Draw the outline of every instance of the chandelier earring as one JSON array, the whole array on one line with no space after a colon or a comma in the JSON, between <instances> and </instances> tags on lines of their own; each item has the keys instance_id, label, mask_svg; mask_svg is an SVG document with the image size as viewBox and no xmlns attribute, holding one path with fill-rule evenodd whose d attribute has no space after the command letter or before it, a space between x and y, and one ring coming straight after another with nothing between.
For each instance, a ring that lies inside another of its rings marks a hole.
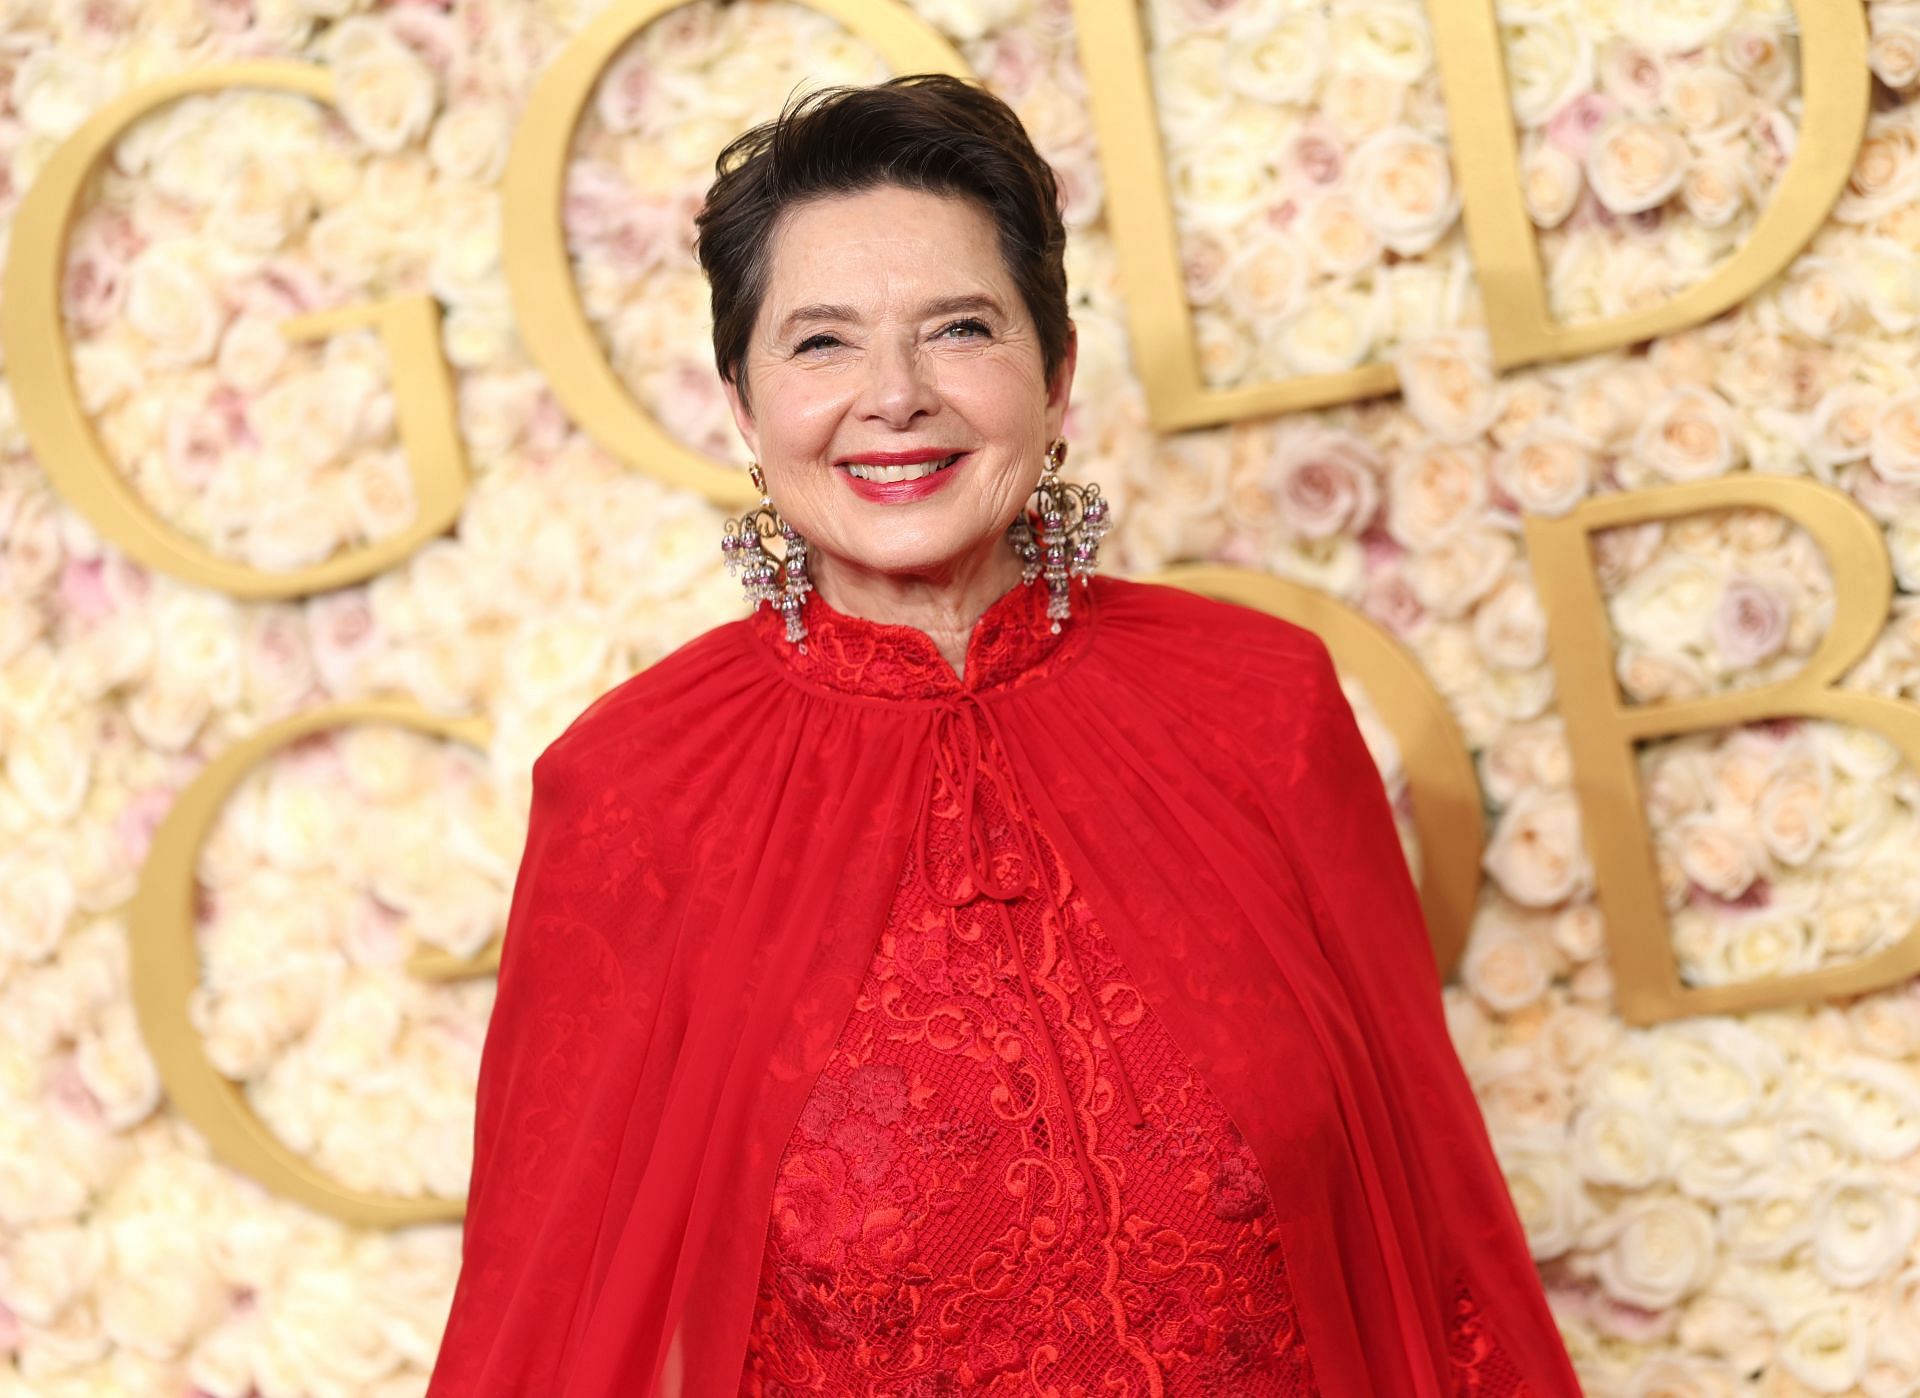
<instances>
[{"instance_id":1,"label":"chandelier earring","mask_svg":"<svg viewBox=\"0 0 1920 1398\"><path fill-rule=\"evenodd\" d=\"M761 602L771 602L785 619L786 639L805 653L804 595L813 588L807 573L807 548L805 539L780 516L768 496L764 476L757 462L749 462L747 470L755 488L761 493L759 506L725 522L721 546L728 573L742 581L748 602L756 611ZM762 541L777 535L782 539L782 552L776 557L764 549Z\"/></svg>"},{"instance_id":2,"label":"chandelier earring","mask_svg":"<svg viewBox=\"0 0 1920 1398\"><path fill-rule=\"evenodd\" d=\"M1061 622L1070 616L1070 581L1077 577L1087 586L1097 564L1098 543L1111 526L1108 503L1094 483L1076 484L1060 481L1059 474L1067 455L1067 442L1057 437L1047 450L1043 471L1028 509L1024 509L1009 528L1009 536L1023 566L1023 582L1030 584L1044 573L1049 590L1048 613L1054 634L1061 630ZM1039 517L1040 533L1036 541L1029 514Z\"/></svg>"}]
</instances>

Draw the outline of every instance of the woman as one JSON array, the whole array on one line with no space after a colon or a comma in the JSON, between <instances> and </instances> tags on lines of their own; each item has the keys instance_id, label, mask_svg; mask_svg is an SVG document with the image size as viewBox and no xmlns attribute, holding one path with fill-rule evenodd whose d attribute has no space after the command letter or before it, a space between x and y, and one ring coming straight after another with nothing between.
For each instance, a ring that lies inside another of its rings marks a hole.
<instances>
[{"instance_id":1,"label":"woman","mask_svg":"<svg viewBox=\"0 0 1920 1398\"><path fill-rule=\"evenodd\" d=\"M1300 626L1173 588L1091 575L1105 502L1056 479L1075 353L1053 176L1001 101L949 77L816 92L727 148L699 224L698 250L712 287L716 359L764 497L723 545L756 604L598 699L542 756L482 1065L462 1271L431 1392L436 1395L1107 1393L1417 1395L1578 1392L1469 1088L1447 1038L1427 935L1385 798L1323 645Z\"/></svg>"}]
</instances>

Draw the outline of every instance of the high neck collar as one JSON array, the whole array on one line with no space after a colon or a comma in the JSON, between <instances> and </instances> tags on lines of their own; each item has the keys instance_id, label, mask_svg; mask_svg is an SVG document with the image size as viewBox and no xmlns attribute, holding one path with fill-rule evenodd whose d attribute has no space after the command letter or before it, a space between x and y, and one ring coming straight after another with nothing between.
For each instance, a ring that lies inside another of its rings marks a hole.
<instances>
[{"instance_id":1,"label":"high neck collar","mask_svg":"<svg viewBox=\"0 0 1920 1398\"><path fill-rule=\"evenodd\" d=\"M957 675L928 633L910 624L880 622L841 612L826 602L816 590L806 594L802 609L807 634L805 654L785 639L784 621L775 607L759 605L749 619L750 625L786 669L806 680L837 691L880 698L930 698L1024 683L1048 670L1078 646L1069 643L1089 626L1094 597L1087 585L1075 579L1069 593L1072 614L1055 634L1047 614L1048 588L1043 578L1029 583L1017 582L986 608L969 635L963 675Z\"/></svg>"}]
</instances>

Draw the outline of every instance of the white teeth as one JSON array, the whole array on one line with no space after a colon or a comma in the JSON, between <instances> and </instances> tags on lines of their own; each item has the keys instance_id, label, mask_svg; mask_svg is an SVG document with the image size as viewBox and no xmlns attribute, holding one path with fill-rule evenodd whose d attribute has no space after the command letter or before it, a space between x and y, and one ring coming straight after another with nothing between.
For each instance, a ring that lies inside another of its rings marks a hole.
<instances>
[{"instance_id":1,"label":"white teeth","mask_svg":"<svg viewBox=\"0 0 1920 1398\"><path fill-rule=\"evenodd\" d=\"M942 461L934 461L898 466L879 466L856 462L847 463L846 468L850 474L860 479L884 483L915 480L927 476L951 466L958 458L959 453Z\"/></svg>"}]
</instances>

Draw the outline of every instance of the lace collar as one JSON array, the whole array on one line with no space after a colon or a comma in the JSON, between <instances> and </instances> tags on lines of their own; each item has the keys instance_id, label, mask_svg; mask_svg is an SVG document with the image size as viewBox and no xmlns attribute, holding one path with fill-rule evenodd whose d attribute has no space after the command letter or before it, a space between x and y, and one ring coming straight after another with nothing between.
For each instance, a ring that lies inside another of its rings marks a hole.
<instances>
[{"instance_id":1,"label":"lace collar","mask_svg":"<svg viewBox=\"0 0 1920 1398\"><path fill-rule=\"evenodd\" d=\"M926 632L909 624L884 623L844 613L830 606L815 589L806 595L803 614L807 631L805 654L785 639L784 620L772 605L760 604L747 621L786 670L807 681L836 691L882 698L929 698L1025 684L1063 663L1090 629L1098 577L1090 587L1076 579L1069 594L1072 613L1056 635L1047 614L1048 590L1044 578L1013 585L986 609L970 634L963 676L957 675Z\"/></svg>"}]
</instances>

